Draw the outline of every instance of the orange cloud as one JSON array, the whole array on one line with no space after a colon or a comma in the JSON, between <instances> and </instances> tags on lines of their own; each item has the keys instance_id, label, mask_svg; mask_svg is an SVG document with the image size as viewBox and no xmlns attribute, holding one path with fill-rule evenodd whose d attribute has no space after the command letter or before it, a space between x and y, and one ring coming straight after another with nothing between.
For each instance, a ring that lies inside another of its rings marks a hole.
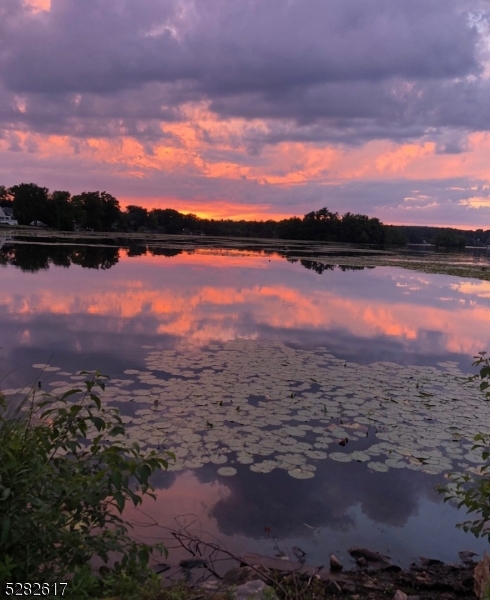
<instances>
[{"instance_id":1,"label":"orange cloud","mask_svg":"<svg viewBox=\"0 0 490 600\"><path fill-rule=\"evenodd\" d=\"M435 147L435 143L425 143L420 145L414 144L404 144L379 155L375 160L375 168L380 173L398 173L406 171L408 166L417 161L425 157L434 153Z\"/></svg>"},{"instance_id":2,"label":"orange cloud","mask_svg":"<svg viewBox=\"0 0 490 600\"><path fill-rule=\"evenodd\" d=\"M12 132L17 136L19 145L27 149L34 144L38 155L42 157L68 155L92 159L110 165L125 166L127 170L117 172L119 176L141 177L146 176L154 170L191 172L210 178L234 179L243 178L261 183L266 181L270 184L291 185L313 181L335 183L341 180L404 177L412 179L453 177L455 173L467 176L489 179L487 156L490 149L490 136L486 133L474 133L468 137L468 151L462 155L436 154L435 144L430 142L403 144L386 141L372 141L358 147L342 148L326 145L322 147L306 143L294 142L285 142L265 147L262 151L259 164L246 164L222 159L222 153L218 152L213 140L209 141L195 136L196 123L188 122L165 127L165 131L174 133L175 140L154 144L151 154L142 143L135 139L122 134L117 138L91 138L77 141L75 152L73 141L69 136L51 136L20 131ZM242 159L246 151L245 146L233 147L230 138L232 132L228 131L228 138L224 135L219 144L221 151L238 154ZM162 202L160 198L150 197L144 200L148 205ZM205 153L209 148L217 158L212 160ZM0 144L6 150L9 144L3 139ZM133 199L123 198L123 202L132 203ZM220 128L226 128L226 123L218 122ZM211 208L215 202L208 201Z\"/></svg>"},{"instance_id":3,"label":"orange cloud","mask_svg":"<svg viewBox=\"0 0 490 600\"><path fill-rule=\"evenodd\" d=\"M267 124L259 119L252 122L238 119L219 120L202 105L189 105L183 110L186 120L182 122L161 125L162 133L170 134L151 146L127 135L123 129L118 137L81 139L23 131L13 131L8 134L14 137L16 145L26 152L34 150L38 158L78 162L82 160L90 161L109 178L141 181L141 190L156 173L182 178L191 177L210 181L210 185L200 189L193 186L186 200L164 192L161 196L121 197L122 205L137 204L149 207L169 207L203 217L240 219L279 219L292 215L286 207L281 210L267 203L252 204L232 198L215 197L215 192L206 192L214 182L233 180L285 188L312 183L328 186L354 181L374 181L399 179L420 180L448 179L456 176L479 179L490 184L488 157L490 153L490 134L479 131L468 136L466 152L456 155L437 153L435 143L427 142L399 144L385 140L376 140L354 147L302 142L287 142L265 145L258 156L250 156L244 141L250 129L267 132ZM488 199L471 192L461 206L479 207L488 206ZM0 138L0 151L8 151L10 141ZM19 111L23 106L23 99L18 98Z\"/></svg>"},{"instance_id":4,"label":"orange cloud","mask_svg":"<svg viewBox=\"0 0 490 600\"><path fill-rule=\"evenodd\" d=\"M84 280L51 281L49 286L38 285L36 289L18 289L14 295L7 281L0 292L0 303L7 313L24 315L49 314L95 315L115 317L124 320L150 316L156 321L155 328L159 333L181 336L185 341L200 345L215 340L231 340L238 336L256 338L263 326L282 329L344 330L355 336L369 338L383 335L409 341L415 340L429 331L441 333L448 351L472 354L489 345L490 311L477 302L477 298L489 298L488 285L465 282L456 285L455 292L472 295L471 302L459 297L459 303L436 307L401 301L373 300L346 297L332 291L320 289L304 290L281 283L254 284L250 285L234 283L237 268L267 269L268 259L263 257L247 258L239 256L209 256L202 253L175 256L170 264L166 257L141 257L132 263L137 270L132 272L131 259L120 257L128 265L123 277L112 271L109 277L99 278L93 287L85 285ZM167 282L185 266L192 271L192 281L174 286L161 287L145 269L150 260L161 274L168 268ZM210 260L213 267L229 268L230 277L219 276L215 285L209 270ZM252 314L254 318L244 330L243 314Z\"/></svg>"},{"instance_id":5,"label":"orange cloud","mask_svg":"<svg viewBox=\"0 0 490 600\"><path fill-rule=\"evenodd\" d=\"M47 11L51 10L51 0L23 0L24 6L34 11L34 12Z\"/></svg>"},{"instance_id":6,"label":"orange cloud","mask_svg":"<svg viewBox=\"0 0 490 600\"><path fill-rule=\"evenodd\" d=\"M461 205L468 206L472 208L490 207L490 197L480 197L474 196L466 199L460 202Z\"/></svg>"}]
</instances>

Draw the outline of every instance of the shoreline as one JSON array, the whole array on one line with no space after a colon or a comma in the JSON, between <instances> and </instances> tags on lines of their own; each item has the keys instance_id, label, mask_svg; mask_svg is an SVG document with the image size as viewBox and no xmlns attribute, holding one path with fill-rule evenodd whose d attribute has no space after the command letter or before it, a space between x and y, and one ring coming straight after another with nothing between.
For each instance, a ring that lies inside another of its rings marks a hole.
<instances>
[{"instance_id":1,"label":"shoreline","mask_svg":"<svg viewBox=\"0 0 490 600\"><path fill-rule=\"evenodd\" d=\"M258 598L330 598L341 597L353 600L437 600L476 599L474 572L477 565L472 552L461 551L459 564L444 563L436 559L421 557L408 568L403 569L391 561L390 557L364 548L350 548L349 552L356 561L356 568L344 570L343 565L332 555L325 566L315 566L254 554L245 554L241 559L240 565L226 572L222 580L214 579L190 586L194 591L204 590L216 597L229 598L233 593L236 600L244 600L249 597ZM180 563L196 563L193 567L206 567L195 560Z\"/></svg>"},{"instance_id":2,"label":"shoreline","mask_svg":"<svg viewBox=\"0 0 490 600\"><path fill-rule=\"evenodd\" d=\"M246 237L225 237L184 234L134 233L110 232L66 232L17 228L6 231L11 237L2 244L27 244L72 245L102 246L128 248L134 245L144 247L144 253L161 250L167 250L177 253L213 253L234 252L276 254L291 262L301 262L320 273L333 268L344 270L359 270L380 267L395 267L424 273L446 275L463 278L473 278L481 281L490 280L490 259L485 248L472 248L472 253L464 252L448 252L436 251L433 247L413 248L363 246L351 244L302 240L286 240ZM482 255L473 255L476 250L481 251Z\"/></svg>"}]
</instances>

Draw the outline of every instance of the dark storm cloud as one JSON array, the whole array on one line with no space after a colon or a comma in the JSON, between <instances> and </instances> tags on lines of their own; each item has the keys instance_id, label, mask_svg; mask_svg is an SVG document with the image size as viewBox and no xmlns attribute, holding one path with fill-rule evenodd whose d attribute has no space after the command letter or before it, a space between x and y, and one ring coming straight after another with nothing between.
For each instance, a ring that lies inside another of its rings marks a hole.
<instances>
[{"instance_id":1,"label":"dark storm cloud","mask_svg":"<svg viewBox=\"0 0 490 600\"><path fill-rule=\"evenodd\" d=\"M3 78L8 89L18 92L64 93L71 92L92 92L105 93L133 87L141 83L158 79L165 81L185 75L171 71L177 66L175 62L163 60L166 55L175 56L176 42L167 28L156 38L150 35L153 25L160 22L165 24L176 8L173 3L154 0L125 1L121 2L100 0L53 0L50 12L32 15L28 13L11 21L11 25L3 39Z\"/></svg>"},{"instance_id":2,"label":"dark storm cloud","mask_svg":"<svg viewBox=\"0 0 490 600\"><path fill-rule=\"evenodd\" d=\"M93 137L95 129L106 136L133 135L140 138L159 137L158 128L150 123L182 118L181 104L204 100L221 117L261 118L271 121L270 134L246 143L253 153L263 145L293 139L356 143L378 138L403 139L420 137L429 129L450 126L472 130L487 129L490 121L489 83L481 76L483 55L482 36L487 15L463 0L371 0L273 0L207 1L167 0L52 0L50 12L31 13L20 8L20 0L8 0L0 10L0 118L4 128L25 127L39 131ZM23 96L24 110L18 108L18 95ZM138 120L149 120L150 124L144 127Z\"/></svg>"},{"instance_id":3,"label":"dark storm cloud","mask_svg":"<svg viewBox=\"0 0 490 600\"><path fill-rule=\"evenodd\" d=\"M169 134L163 132L160 126L161 122L174 122L182 117L179 107L166 105L161 93L152 86L148 85L139 90L131 90L124 92L116 92L110 95L80 94L58 95L54 94L30 95L15 98L0 88L0 121L6 129L29 129L42 133L86 138L91 137L107 137L130 136L157 141L168 138ZM22 106L23 112L18 107L19 101Z\"/></svg>"},{"instance_id":4,"label":"dark storm cloud","mask_svg":"<svg viewBox=\"0 0 490 600\"><path fill-rule=\"evenodd\" d=\"M24 92L115 91L150 81L164 82L191 79L211 94L259 91L275 94L295 86L337 81L376 80L398 77L413 79L463 76L478 71L475 49L477 34L460 11L461 3L449 0L414 0L407 2L388 0L330 0L283 0L227 2L223 0L207 0L194 3L174 0L109 1L105 0L53 0L50 13L14 21L5 38L6 57L3 70L6 84L11 89Z\"/></svg>"},{"instance_id":5,"label":"dark storm cloud","mask_svg":"<svg viewBox=\"0 0 490 600\"><path fill-rule=\"evenodd\" d=\"M455 142L464 131L488 130L490 126L490 82L476 79L455 82L447 80L410 83L398 79L382 82L368 81L328 83L309 87L292 89L280 98L265 97L255 93L216 99L210 105L220 115L270 119L268 130L251 128L245 142L254 150L265 144L275 144L286 140L306 142L322 142L360 144L372 139L390 139L394 141L415 140L427 135L436 140L443 128L452 128L458 130L450 136L454 142L445 144L446 152L462 151L461 141Z\"/></svg>"}]
</instances>

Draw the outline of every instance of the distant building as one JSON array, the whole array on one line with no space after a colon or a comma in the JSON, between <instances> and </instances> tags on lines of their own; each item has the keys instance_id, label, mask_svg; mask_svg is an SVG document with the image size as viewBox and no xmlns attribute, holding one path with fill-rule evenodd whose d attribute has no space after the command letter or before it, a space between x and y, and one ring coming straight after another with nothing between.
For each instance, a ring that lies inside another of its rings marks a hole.
<instances>
[{"instance_id":1,"label":"distant building","mask_svg":"<svg viewBox=\"0 0 490 600\"><path fill-rule=\"evenodd\" d=\"M7 208L4 208L0 207L0 224L13 225L18 225L18 221L13 217L13 213L11 209Z\"/></svg>"},{"instance_id":2,"label":"distant building","mask_svg":"<svg viewBox=\"0 0 490 600\"><path fill-rule=\"evenodd\" d=\"M30 226L45 228L47 227L47 225L41 221L37 220L30 222Z\"/></svg>"}]
</instances>

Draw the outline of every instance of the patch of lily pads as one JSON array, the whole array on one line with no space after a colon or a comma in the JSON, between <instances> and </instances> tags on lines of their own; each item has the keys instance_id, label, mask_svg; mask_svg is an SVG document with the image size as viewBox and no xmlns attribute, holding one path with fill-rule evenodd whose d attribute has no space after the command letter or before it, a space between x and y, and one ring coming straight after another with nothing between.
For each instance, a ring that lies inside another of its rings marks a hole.
<instances>
[{"instance_id":1,"label":"patch of lily pads","mask_svg":"<svg viewBox=\"0 0 490 600\"><path fill-rule=\"evenodd\" d=\"M463 373L455 361L440 362L437 366L405 366L390 362L377 362L366 365L341 360L322 348L310 350L292 348L279 342L238 339L224 344L213 344L204 349L189 348L181 352L173 350L151 350L147 353L145 370L127 369L124 379L112 379L101 396L107 405L130 405L123 416L129 437L142 446L173 451L177 457L168 470L198 469L206 464L216 465L218 474L225 477L236 475L238 465L264 475L281 468L295 479L313 478L320 461L360 462L373 472L383 473L393 469L405 468L434 475L453 470L469 469L478 472L483 460L471 450L473 435L490 427L490 412L476 383L468 383L468 373ZM67 392L84 376L60 374L59 369L51 385L55 393ZM54 373L56 366L34 365L38 369ZM15 395L23 390L5 390L4 395Z\"/></svg>"}]
</instances>

